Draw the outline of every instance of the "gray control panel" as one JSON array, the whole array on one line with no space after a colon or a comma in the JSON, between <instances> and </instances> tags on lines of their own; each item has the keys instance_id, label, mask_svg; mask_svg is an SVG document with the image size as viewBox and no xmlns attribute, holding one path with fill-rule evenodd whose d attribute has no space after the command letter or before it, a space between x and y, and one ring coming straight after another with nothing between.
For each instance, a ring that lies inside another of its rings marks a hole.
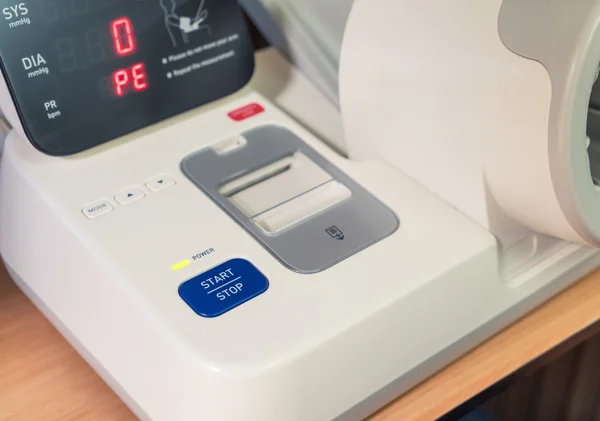
<instances>
[{"instance_id":1,"label":"gray control panel","mask_svg":"<svg viewBox=\"0 0 600 421\"><path fill-rule=\"evenodd\" d=\"M399 221L392 211L290 131L274 124L250 130L211 148L204 149L185 158L182 163L182 171L191 181L252 235L268 250L289 268L300 273L314 273L324 270L395 232L399 226Z\"/></svg>"}]
</instances>

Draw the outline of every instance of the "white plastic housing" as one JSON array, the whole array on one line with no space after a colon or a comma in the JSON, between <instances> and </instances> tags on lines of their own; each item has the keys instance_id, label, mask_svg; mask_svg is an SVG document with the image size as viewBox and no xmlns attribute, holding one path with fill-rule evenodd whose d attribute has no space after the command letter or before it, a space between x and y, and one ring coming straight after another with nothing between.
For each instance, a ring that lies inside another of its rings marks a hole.
<instances>
[{"instance_id":1,"label":"white plastic housing","mask_svg":"<svg viewBox=\"0 0 600 421\"><path fill-rule=\"evenodd\" d=\"M253 89L257 89L279 104L296 104L294 114L307 118L329 116L314 129L324 133L334 119L329 105L306 81L273 54L259 54L257 74L252 86L235 96L68 159L44 156L14 131L10 134L0 166L0 253L15 281L141 419L157 421L282 421L361 420L500 329L517 319L597 266L600 258L596 250L562 242L555 247L554 253L509 283L499 277L497 243L490 234L383 161L357 162L346 161ZM183 176L180 169L181 159L191 152L218 143L256 125L275 123L288 127L397 213L402 225L395 234L326 271L304 276L287 269ZM177 294L177 287L183 282L235 256L248 259L268 277L271 287L261 296L216 319L205 319L195 314ZM168 172L178 184L125 206L117 206L113 212L89 221L82 213L83 206L133 185ZM226 113L250 102L263 103L266 112L239 124L229 120ZM172 264L211 248L215 250L178 272L171 271ZM284 74L288 83L276 85Z\"/></svg>"},{"instance_id":2,"label":"white plastic housing","mask_svg":"<svg viewBox=\"0 0 600 421\"><path fill-rule=\"evenodd\" d=\"M567 2L559 0L536 0L525 2L513 0L462 0L450 2L443 0L357 0L349 18L342 51L340 81L341 103L350 157L358 159L381 157L432 191L495 235L505 245L510 245L526 236L524 228L563 239L600 247L600 195L592 181L586 148L586 120L591 88L600 61L599 2Z\"/></svg>"}]
</instances>

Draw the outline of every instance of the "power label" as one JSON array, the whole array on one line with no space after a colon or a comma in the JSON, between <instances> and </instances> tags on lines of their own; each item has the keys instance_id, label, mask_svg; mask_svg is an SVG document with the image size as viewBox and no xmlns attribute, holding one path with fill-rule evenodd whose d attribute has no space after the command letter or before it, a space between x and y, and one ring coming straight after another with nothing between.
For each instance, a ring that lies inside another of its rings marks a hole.
<instances>
[{"instance_id":1,"label":"power label","mask_svg":"<svg viewBox=\"0 0 600 421\"><path fill-rule=\"evenodd\" d=\"M254 266L248 261L241 259L233 259L189 280L181 285L179 289L179 295L198 315L209 318L217 317L250 300L265 292L269 286L267 278Z\"/></svg>"}]
</instances>

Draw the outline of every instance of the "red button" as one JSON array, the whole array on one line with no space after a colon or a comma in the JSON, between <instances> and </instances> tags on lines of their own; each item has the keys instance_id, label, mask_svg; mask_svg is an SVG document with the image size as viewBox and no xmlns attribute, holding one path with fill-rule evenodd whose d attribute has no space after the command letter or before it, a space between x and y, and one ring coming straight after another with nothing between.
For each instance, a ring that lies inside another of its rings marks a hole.
<instances>
[{"instance_id":1,"label":"red button","mask_svg":"<svg viewBox=\"0 0 600 421\"><path fill-rule=\"evenodd\" d=\"M261 113L265 111L263 107L256 103L252 103L228 113L228 116L235 121L242 121L252 117Z\"/></svg>"}]
</instances>

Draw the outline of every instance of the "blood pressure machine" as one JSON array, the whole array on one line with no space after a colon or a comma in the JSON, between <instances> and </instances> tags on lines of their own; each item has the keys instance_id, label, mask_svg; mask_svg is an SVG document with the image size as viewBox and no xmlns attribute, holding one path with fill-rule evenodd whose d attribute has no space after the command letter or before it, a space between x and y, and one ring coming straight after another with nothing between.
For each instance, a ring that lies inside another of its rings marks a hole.
<instances>
[{"instance_id":1,"label":"blood pressure machine","mask_svg":"<svg viewBox=\"0 0 600 421\"><path fill-rule=\"evenodd\" d=\"M348 16L339 63L339 108L273 49L255 55L236 0L24 0L0 0L1 108L11 125L0 164L0 252L11 277L140 419L160 421L219 420L358 420L364 418L598 266L600 238L600 198L596 179L594 127L596 111L588 107L600 57L598 1L530 0L459 1L356 0Z\"/></svg>"}]
</instances>

